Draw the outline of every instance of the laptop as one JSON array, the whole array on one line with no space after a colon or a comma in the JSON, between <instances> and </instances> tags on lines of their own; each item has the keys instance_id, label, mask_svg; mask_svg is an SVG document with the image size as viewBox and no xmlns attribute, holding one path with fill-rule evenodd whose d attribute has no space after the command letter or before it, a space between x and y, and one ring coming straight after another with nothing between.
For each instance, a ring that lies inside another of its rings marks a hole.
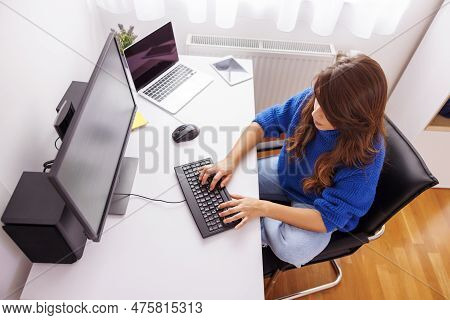
<instances>
[{"instance_id":1,"label":"laptop","mask_svg":"<svg viewBox=\"0 0 450 320\"><path fill-rule=\"evenodd\" d=\"M170 113L176 113L191 100L212 82L213 78L184 64L179 62L178 54L171 22L170 22L124 50L124 54L126 58L133 81L137 91L142 96Z\"/></svg>"}]
</instances>

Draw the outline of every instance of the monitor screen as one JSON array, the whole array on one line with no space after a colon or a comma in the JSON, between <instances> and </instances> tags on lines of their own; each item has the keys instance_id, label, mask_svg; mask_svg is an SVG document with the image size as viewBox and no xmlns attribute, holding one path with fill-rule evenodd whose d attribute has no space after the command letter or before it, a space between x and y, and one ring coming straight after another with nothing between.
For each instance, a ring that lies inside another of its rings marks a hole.
<instances>
[{"instance_id":1,"label":"monitor screen","mask_svg":"<svg viewBox=\"0 0 450 320\"><path fill-rule=\"evenodd\" d=\"M66 201L68 206L80 220L85 228L86 234L90 239L99 241L105 218L108 210L116 178L128 137L135 110L135 103L114 35L111 32L89 81L88 85L80 104L65 136L61 147L50 172L50 179Z\"/></svg>"},{"instance_id":2,"label":"monitor screen","mask_svg":"<svg viewBox=\"0 0 450 320\"><path fill-rule=\"evenodd\" d=\"M173 65L179 60L173 31L171 22L170 22L131 46L125 49L124 53L136 88L138 91L143 88L161 74Z\"/></svg>"}]
</instances>

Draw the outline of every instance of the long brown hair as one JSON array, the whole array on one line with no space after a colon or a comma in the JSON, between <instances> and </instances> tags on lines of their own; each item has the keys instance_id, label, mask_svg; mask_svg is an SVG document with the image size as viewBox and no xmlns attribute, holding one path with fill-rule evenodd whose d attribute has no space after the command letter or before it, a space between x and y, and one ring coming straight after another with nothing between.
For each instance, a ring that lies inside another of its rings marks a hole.
<instances>
[{"instance_id":1,"label":"long brown hair","mask_svg":"<svg viewBox=\"0 0 450 320\"><path fill-rule=\"evenodd\" d=\"M313 93L303 108L299 123L294 133L287 141L287 149L291 155L299 158L305 154L307 144L314 139L318 129L314 125L312 114L315 100L319 103L327 119L339 132L335 147L332 151L321 154L315 163L313 175L302 181L304 191L320 193L323 189L332 185L336 168L340 166L357 167L362 167L372 162L377 151L374 145L379 137L385 138L384 119L383 117L387 98L387 82L383 70L376 61L365 55L361 54L353 57L339 56L336 63L322 71L316 76L313 88Z\"/></svg>"}]
</instances>

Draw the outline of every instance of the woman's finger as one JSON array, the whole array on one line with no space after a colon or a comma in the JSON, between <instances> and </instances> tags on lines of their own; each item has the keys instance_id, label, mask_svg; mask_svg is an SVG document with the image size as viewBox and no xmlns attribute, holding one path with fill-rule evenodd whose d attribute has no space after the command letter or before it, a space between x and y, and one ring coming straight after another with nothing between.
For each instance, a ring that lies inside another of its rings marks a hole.
<instances>
[{"instance_id":1,"label":"woman's finger","mask_svg":"<svg viewBox=\"0 0 450 320\"><path fill-rule=\"evenodd\" d=\"M221 188L222 188L226 187L231 179L232 175L231 174L222 179L221 186L220 184Z\"/></svg>"},{"instance_id":2,"label":"woman's finger","mask_svg":"<svg viewBox=\"0 0 450 320\"><path fill-rule=\"evenodd\" d=\"M236 213L236 214L223 220L225 224L226 223L231 223L231 222L239 220L239 219L243 219L245 216L245 214L241 212L240 213Z\"/></svg>"},{"instance_id":3,"label":"woman's finger","mask_svg":"<svg viewBox=\"0 0 450 320\"><path fill-rule=\"evenodd\" d=\"M202 181L207 181L207 178L208 180L210 174L205 170L199 179L200 179L200 184L202 184L202 186L205 182Z\"/></svg>"},{"instance_id":4,"label":"woman's finger","mask_svg":"<svg viewBox=\"0 0 450 320\"><path fill-rule=\"evenodd\" d=\"M211 182L210 186L210 190L213 190L218 182L224 175L223 171L218 171L215 175Z\"/></svg>"},{"instance_id":5,"label":"woman's finger","mask_svg":"<svg viewBox=\"0 0 450 320\"><path fill-rule=\"evenodd\" d=\"M216 172L216 168L214 167L209 167L211 168L207 168L201 180L201 184L203 185L207 182L208 178Z\"/></svg>"},{"instance_id":6,"label":"woman's finger","mask_svg":"<svg viewBox=\"0 0 450 320\"><path fill-rule=\"evenodd\" d=\"M212 167L212 165L208 165L201 167L198 169L199 175L199 180L201 181L203 176L208 168Z\"/></svg>"},{"instance_id":7,"label":"woman's finger","mask_svg":"<svg viewBox=\"0 0 450 320\"><path fill-rule=\"evenodd\" d=\"M237 194L230 194L231 197L235 199L243 199L244 197L244 196Z\"/></svg>"},{"instance_id":8,"label":"woman's finger","mask_svg":"<svg viewBox=\"0 0 450 320\"><path fill-rule=\"evenodd\" d=\"M236 225L235 228L237 230L244 226L248 221L249 218L248 217L244 217L239 224Z\"/></svg>"},{"instance_id":9,"label":"woman's finger","mask_svg":"<svg viewBox=\"0 0 450 320\"><path fill-rule=\"evenodd\" d=\"M222 209L230 207L233 207L239 204L239 201L237 200L231 200L226 202L225 202L219 205L218 208L218 209Z\"/></svg>"},{"instance_id":10,"label":"woman's finger","mask_svg":"<svg viewBox=\"0 0 450 320\"><path fill-rule=\"evenodd\" d=\"M209 165L205 165L196 169L198 170L196 171L203 172L208 169L212 167L214 165L212 164L207 164Z\"/></svg>"},{"instance_id":11,"label":"woman's finger","mask_svg":"<svg viewBox=\"0 0 450 320\"><path fill-rule=\"evenodd\" d=\"M219 216L224 217L240 212L243 209L239 206L235 206L235 207L230 208L219 213Z\"/></svg>"}]
</instances>

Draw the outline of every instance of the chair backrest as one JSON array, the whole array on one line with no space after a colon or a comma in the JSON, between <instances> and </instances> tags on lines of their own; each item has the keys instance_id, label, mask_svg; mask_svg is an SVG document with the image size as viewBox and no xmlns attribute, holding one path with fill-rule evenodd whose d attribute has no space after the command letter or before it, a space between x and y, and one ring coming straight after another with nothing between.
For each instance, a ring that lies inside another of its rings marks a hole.
<instances>
[{"instance_id":1,"label":"chair backrest","mask_svg":"<svg viewBox=\"0 0 450 320\"><path fill-rule=\"evenodd\" d=\"M419 195L426 190L437 184L438 180L431 174L423 160L411 144L393 123L385 116L385 124L387 131L387 140L385 161L380 176L374 201L368 212L360 221L357 228L352 232L360 232L370 235L374 233L395 214Z\"/></svg>"}]
</instances>

